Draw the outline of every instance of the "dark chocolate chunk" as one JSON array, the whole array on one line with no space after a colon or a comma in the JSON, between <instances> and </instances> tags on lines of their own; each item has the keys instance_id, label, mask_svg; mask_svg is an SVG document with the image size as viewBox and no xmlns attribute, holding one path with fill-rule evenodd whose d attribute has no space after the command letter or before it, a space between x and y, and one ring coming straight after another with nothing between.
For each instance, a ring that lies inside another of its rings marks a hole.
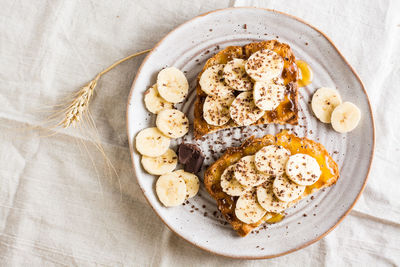
<instances>
[{"instance_id":1,"label":"dark chocolate chunk","mask_svg":"<svg viewBox=\"0 0 400 267\"><path fill-rule=\"evenodd\" d=\"M190 144L187 144L183 143L179 145L178 150L178 155L179 163L184 164L185 164L188 162L192 155L193 151Z\"/></svg>"},{"instance_id":2,"label":"dark chocolate chunk","mask_svg":"<svg viewBox=\"0 0 400 267\"><path fill-rule=\"evenodd\" d=\"M189 144L183 143L179 145L178 152L178 158L180 163L184 165L184 170L188 172L196 174L197 173L198 173L202 166L205 157L204 156L200 149L196 145L192 144Z\"/></svg>"}]
</instances>

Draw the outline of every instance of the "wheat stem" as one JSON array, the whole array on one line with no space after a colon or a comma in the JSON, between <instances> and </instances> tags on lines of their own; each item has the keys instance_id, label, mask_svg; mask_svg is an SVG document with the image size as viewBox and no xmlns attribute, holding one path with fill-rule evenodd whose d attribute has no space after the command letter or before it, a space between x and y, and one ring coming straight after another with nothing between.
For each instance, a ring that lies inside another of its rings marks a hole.
<instances>
[{"instance_id":1,"label":"wheat stem","mask_svg":"<svg viewBox=\"0 0 400 267\"><path fill-rule=\"evenodd\" d=\"M135 57L149 52L152 49L149 49L130 55L114 63L95 76L95 78L77 92L77 96L70 104L66 109L65 116L61 122L56 126L63 126L65 129L71 126L75 127L80 121L84 113L88 111L89 104L98 81L101 77L115 67L124 62Z\"/></svg>"},{"instance_id":2,"label":"wheat stem","mask_svg":"<svg viewBox=\"0 0 400 267\"><path fill-rule=\"evenodd\" d=\"M78 130L91 132L90 131L92 127L94 130L94 134L88 139L96 139L91 141L95 148L101 153L105 160L108 171L111 175L112 171L117 177L120 192L122 191L122 187L118 172L110 160L107 156L101 143L100 136L97 128L90 112L89 107L90 101L93 96L94 90L100 78L112 69L124 62L137 56L150 52L151 48L143 51L130 55L114 63L96 75L94 79L92 80L73 95L74 99L62 109L47 118L47 122L51 122L53 120L58 120L57 118L60 113L64 114L64 118L51 128L48 130L61 126L65 128L78 126ZM88 155L93 165L97 178L103 199L104 199L104 193L103 186L100 179L100 175L95 163L94 159L90 153L88 148L84 141L79 138L78 146L81 151L84 149ZM55 132L47 136L55 135L58 132ZM120 196L122 200L122 194Z\"/></svg>"},{"instance_id":3,"label":"wheat stem","mask_svg":"<svg viewBox=\"0 0 400 267\"><path fill-rule=\"evenodd\" d=\"M146 49L148 50L141 51L128 56L116 62L98 74L100 76L104 75L106 73L118 65L130 59L143 54L150 52L153 49Z\"/></svg>"}]
</instances>

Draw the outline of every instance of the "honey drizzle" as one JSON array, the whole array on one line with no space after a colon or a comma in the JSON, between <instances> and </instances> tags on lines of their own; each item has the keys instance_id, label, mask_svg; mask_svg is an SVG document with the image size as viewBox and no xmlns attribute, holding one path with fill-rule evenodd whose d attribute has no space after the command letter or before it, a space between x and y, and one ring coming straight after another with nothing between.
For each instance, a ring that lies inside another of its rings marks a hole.
<instances>
[{"instance_id":1,"label":"honey drizzle","mask_svg":"<svg viewBox=\"0 0 400 267\"><path fill-rule=\"evenodd\" d=\"M336 176L331 166L331 162L329 157L325 154L317 153L319 149L319 144L313 143L304 142L301 138L292 136L287 139L287 135L281 133L277 135L277 140L276 144L284 147L290 151L292 155L299 153L307 154L315 158L320 166L321 171L321 175L318 181L315 183L306 187L305 193L309 194L317 190L327 184L327 182L332 178Z\"/></svg>"},{"instance_id":2,"label":"honey drizzle","mask_svg":"<svg viewBox=\"0 0 400 267\"><path fill-rule=\"evenodd\" d=\"M303 87L308 85L312 82L313 78L313 72L310 66L304 61L300 60L296 60L296 64L298 69L298 85L299 87Z\"/></svg>"},{"instance_id":3,"label":"honey drizzle","mask_svg":"<svg viewBox=\"0 0 400 267\"><path fill-rule=\"evenodd\" d=\"M273 215L270 219L266 220L266 222L271 224L274 223L280 222L285 216L282 214L278 214L280 213Z\"/></svg>"}]
</instances>

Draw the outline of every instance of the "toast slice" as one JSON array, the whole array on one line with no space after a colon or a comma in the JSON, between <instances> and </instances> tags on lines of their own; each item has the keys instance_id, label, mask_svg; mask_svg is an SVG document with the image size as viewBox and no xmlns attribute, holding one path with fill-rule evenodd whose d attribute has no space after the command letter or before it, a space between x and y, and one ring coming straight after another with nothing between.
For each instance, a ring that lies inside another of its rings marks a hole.
<instances>
[{"instance_id":1,"label":"toast slice","mask_svg":"<svg viewBox=\"0 0 400 267\"><path fill-rule=\"evenodd\" d=\"M275 110L265 112L264 116L252 125L256 125L269 123L288 124L297 125L298 121L298 84L297 86L298 72L295 57L289 45L281 43L276 40L270 40L261 42L251 43L244 46L230 46L222 50L212 57L208 59L198 77L196 91L196 98L194 110L194 135L195 139L199 139L204 135L227 128L238 127L231 119L226 125L218 126L209 125L203 118L203 105L207 95L201 88L199 81L202 74L206 69L214 65L226 63L234 58L247 59L254 53L262 49L268 49L274 51L284 59L284 65L282 77L286 86L285 98Z\"/></svg>"},{"instance_id":2,"label":"toast slice","mask_svg":"<svg viewBox=\"0 0 400 267\"><path fill-rule=\"evenodd\" d=\"M237 233L241 236L245 236L255 228L265 222L275 222L280 220L284 216L274 213L267 213L262 219L255 223L251 224L247 224L239 220L235 214L235 205L238 198L230 196L223 192L220 183L221 176L224 170L229 166L235 163L245 156L254 154L263 147L269 145L279 145L289 150L292 154L302 153L307 154L315 158L320 166L322 173L318 181L311 186L307 186L305 192L297 199L289 203L288 208L302 199L315 192L323 188L333 185L339 179L339 170L337 164L322 145L316 142L306 138L301 138L289 133L287 130L284 130L276 135L266 135L261 138L250 137L239 147L234 147L228 148L224 155L208 168L204 177L204 183L207 191L217 202L218 208Z\"/></svg>"}]
</instances>

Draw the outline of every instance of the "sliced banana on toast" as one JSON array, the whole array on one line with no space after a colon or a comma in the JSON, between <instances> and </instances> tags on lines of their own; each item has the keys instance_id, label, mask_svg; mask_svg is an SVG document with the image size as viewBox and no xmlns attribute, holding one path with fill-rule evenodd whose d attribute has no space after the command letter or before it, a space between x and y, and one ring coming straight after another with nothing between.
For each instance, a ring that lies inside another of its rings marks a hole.
<instances>
[{"instance_id":1,"label":"sliced banana on toast","mask_svg":"<svg viewBox=\"0 0 400 267\"><path fill-rule=\"evenodd\" d=\"M265 112L256 106L253 100L253 92L247 91L239 94L232 103L230 107L230 115L233 120L237 125L242 126L247 126L253 124L263 116Z\"/></svg>"},{"instance_id":2,"label":"sliced banana on toast","mask_svg":"<svg viewBox=\"0 0 400 267\"><path fill-rule=\"evenodd\" d=\"M178 177L184 180L186 185L186 192L187 190L186 198L191 198L195 196L198 192L199 191L200 183L198 177L194 174L187 172L183 170L176 170L178 171L174 171L174 174L178 175Z\"/></svg>"},{"instance_id":3,"label":"sliced banana on toast","mask_svg":"<svg viewBox=\"0 0 400 267\"><path fill-rule=\"evenodd\" d=\"M255 156L253 155L249 155L251 156L246 156L241 158L235 165L234 174L235 179L241 184L244 186L249 187L256 186L261 184L270 179L270 175L268 175L258 171L256 168L254 160Z\"/></svg>"},{"instance_id":4,"label":"sliced banana on toast","mask_svg":"<svg viewBox=\"0 0 400 267\"><path fill-rule=\"evenodd\" d=\"M258 222L266 213L266 211L257 201L256 192L257 191L253 190L247 192L238 198L235 209L235 214L238 219L243 222L249 224Z\"/></svg>"},{"instance_id":5,"label":"sliced banana on toast","mask_svg":"<svg viewBox=\"0 0 400 267\"><path fill-rule=\"evenodd\" d=\"M285 167L291 153L288 150L281 146L274 145L270 145L264 147L258 151L255 155L255 165L258 170L267 174L275 176L281 176L285 171Z\"/></svg>"},{"instance_id":6,"label":"sliced banana on toast","mask_svg":"<svg viewBox=\"0 0 400 267\"><path fill-rule=\"evenodd\" d=\"M254 101L256 106L261 109L266 111L273 110L284 100L286 87L285 86L282 79L276 78L266 82L256 82L254 85Z\"/></svg>"},{"instance_id":7,"label":"sliced banana on toast","mask_svg":"<svg viewBox=\"0 0 400 267\"><path fill-rule=\"evenodd\" d=\"M218 64L210 67L205 70L202 74L200 78L199 83L201 88L207 95L218 96L220 97L226 95L230 93L232 93L232 89L227 85L226 85L224 81L223 72L225 65L226 64Z\"/></svg>"},{"instance_id":8,"label":"sliced banana on toast","mask_svg":"<svg viewBox=\"0 0 400 267\"><path fill-rule=\"evenodd\" d=\"M227 194L231 196L240 196L250 189L249 187L244 186L238 182L236 178L234 177L235 165L232 165L225 169L221 176L221 186L223 191Z\"/></svg>"},{"instance_id":9,"label":"sliced banana on toast","mask_svg":"<svg viewBox=\"0 0 400 267\"><path fill-rule=\"evenodd\" d=\"M229 122L230 118L230 107L235 98L234 94L230 92L225 95L220 97L208 95L205 100L203 107L203 118L208 124L216 126L220 126L224 125Z\"/></svg>"},{"instance_id":10,"label":"sliced banana on toast","mask_svg":"<svg viewBox=\"0 0 400 267\"><path fill-rule=\"evenodd\" d=\"M150 113L156 114L160 111L164 109L171 109L173 108L173 104L167 101L161 97L159 93L157 88L157 84L155 84L147 90L144 94L144 100L145 106Z\"/></svg>"},{"instance_id":11,"label":"sliced banana on toast","mask_svg":"<svg viewBox=\"0 0 400 267\"><path fill-rule=\"evenodd\" d=\"M172 172L173 173L168 173L163 175L159 177L156 183L156 192L159 199L162 204L167 207L176 206L180 205L185 201L187 193L185 181L181 178L177 174Z\"/></svg>"},{"instance_id":12,"label":"sliced banana on toast","mask_svg":"<svg viewBox=\"0 0 400 267\"><path fill-rule=\"evenodd\" d=\"M183 72L178 69L174 67L170 67L164 69L160 71L157 77L157 88L162 98L169 102L174 103L178 103L184 100L188 93L189 85L187 80Z\"/></svg>"},{"instance_id":13,"label":"sliced banana on toast","mask_svg":"<svg viewBox=\"0 0 400 267\"><path fill-rule=\"evenodd\" d=\"M246 73L245 66L246 61L242 59L239 59L235 58L227 63L224 68L223 71L223 76L225 79L226 84L238 91L247 91L251 90L253 86L252 81L249 75Z\"/></svg>"},{"instance_id":14,"label":"sliced banana on toast","mask_svg":"<svg viewBox=\"0 0 400 267\"><path fill-rule=\"evenodd\" d=\"M245 68L248 75L256 81L268 81L274 78L281 76L283 70L284 64L283 58L273 51L267 49L263 49L256 52L249 57L245 65Z\"/></svg>"},{"instance_id":15,"label":"sliced banana on toast","mask_svg":"<svg viewBox=\"0 0 400 267\"><path fill-rule=\"evenodd\" d=\"M316 159L306 154L299 153L294 155L290 156L285 169L286 173L290 180L294 182L299 185L311 185L318 181L321 174L321 170L319 165Z\"/></svg>"},{"instance_id":16,"label":"sliced banana on toast","mask_svg":"<svg viewBox=\"0 0 400 267\"><path fill-rule=\"evenodd\" d=\"M344 102L335 108L332 113L331 118L332 128L333 126L334 130L340 133L345 133L354 130L357 126L360 120L361 116L361 112L359 108L357 106L350 102Z\"/></svg>"},{"instance_id":17,"label":"sliced banana on toast","mask_svg":"<svg viewBox=\"0 0 400 267\"><path fill-rule=\"evenodd\" d=\"M315 115L321 122L326 123L331 123L331 116L333 111L336 107L342 103L341 97L338 91L332 88L322 87L317 90L313 95L311 105L313 111Z\"/></svg>"},{"instance_id":18,"label":"sliced banana on toast","mask_svg":"<svg viewBox=\"0 0 400 267\"><path fill-rule=\"evenodd\" d=\"M167 137L155 127L150 127L152 128L147 128L140 131L137 135L135 139L136 148L140 154L150 157L157 157L163 155L168 150L170 143L170 138Z\"/></svg>"},{"instance_id":19,"label":"sliced banana on toast","mask_svg":"<svg viewBox=\"0 0 400 267\"><path fill-rule=\"evenodd\" d=\"M266 211L270 212L279 213L283 211L287 208L288 203L280 200L274 195L273 190L273 185L272 181L268 181L264 183L257 187L257 198L258 202Z\"/></svg>"},{"instance_id":20,"label":"sliced banana on toast","mask_svg":"<svg viewBox=\"0 0 400 267\"><path fill-rule=\"evenodd\" d=\"M178 158L176 154L172 149L168 149L165 153L160 156L156 157L154 157L142 156L141 162L144 169L149 173L155 175L162 175L173 171L176 167L178 162Z\"/></svg>"},{"instance_id":21,"label":"sliced banana on toast","mask_svg":"<svg viewBox=\"0 0 400 267\"><path fill-rule=\"evenodd\" d=\"M278 176L274 179L273 186L273 192L276 197L280 200L285 202L289 202L294 200L298 198L304 193L306 186L300 185L297 184L292 181L285 175L280 175L282 176Z\"/></svg>"},{"instance_id":22,"label":"sliced banana on toast","mask_svg":"<svg viewBox=\"0 0 400 267\"><path fill-rule=\"evenodd\" d=\"M156 119L156 124L158 129L165 135L171 138L178 138L184 136L189 130L189 121L185 114L179 110L173 109L166 109L159 112Z\"/></svg>"}]
</instances>

